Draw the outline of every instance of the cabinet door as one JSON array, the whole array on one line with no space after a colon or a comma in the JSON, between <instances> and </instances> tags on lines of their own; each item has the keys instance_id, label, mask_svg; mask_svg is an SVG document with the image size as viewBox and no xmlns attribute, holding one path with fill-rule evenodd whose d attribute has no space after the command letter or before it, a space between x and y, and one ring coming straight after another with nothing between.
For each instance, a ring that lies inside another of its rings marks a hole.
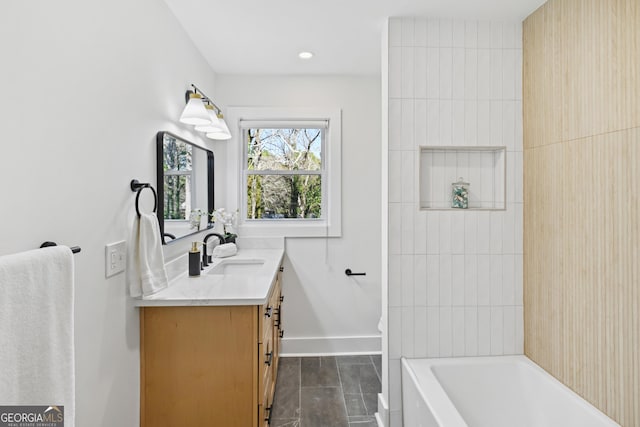
<instances>
[{"instance_id":1,"label":"cabinet door","mask_svg":"<svg viewBox=\"0 0 640 427\"><path fill-rule=\"evenodd\" d=\"M246 427L255 426L257 403L255 391L258 383L254 366L258 358L256 340L258 323L255 306L239 307L146 307L141 313L141 425L151 427L202 426Z\"/></svg>"}]
</instances>

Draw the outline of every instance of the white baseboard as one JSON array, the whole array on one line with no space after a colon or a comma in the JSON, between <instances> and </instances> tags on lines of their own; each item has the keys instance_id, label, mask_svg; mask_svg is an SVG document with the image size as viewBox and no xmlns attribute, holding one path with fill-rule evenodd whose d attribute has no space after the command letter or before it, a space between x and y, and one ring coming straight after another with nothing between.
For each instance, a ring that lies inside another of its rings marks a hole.
<instances>
[{"instance_id":1,"label":"white baseboard","mask_svg":"<svg viewBox=\"0 0 640 427\"><path fill-rule=\"evenodd\" d=\"M284 338L282 340L281 356L287 357L304 356L338 355L377 354L381 354L381 336L358 336L336 337L318 337Z\"/></svg>"}]
</instances>

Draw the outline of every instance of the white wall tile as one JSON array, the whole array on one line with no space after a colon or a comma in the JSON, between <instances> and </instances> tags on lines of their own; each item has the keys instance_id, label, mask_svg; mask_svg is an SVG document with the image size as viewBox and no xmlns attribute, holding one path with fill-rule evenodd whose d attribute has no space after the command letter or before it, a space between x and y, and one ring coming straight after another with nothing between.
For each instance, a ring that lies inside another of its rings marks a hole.
<instances>
[{"instance_id":1,"label":"white wall tile","mask_svg":"<svg viewBox=\"0 0 640 427\"><path fill-rule=\"evenodd\" d=\"M490 255L491 259L491 306L498 306L502 305L503 283L503 255Z\"/></svg>"},{"instance_id":2,"label":"white wall tile","mask_svg":"<svg viewBox=\"0 0 640 427\"><path fill-rule=\"evenodd\" d=\"M416 99L414 105L414 124L415 128L414 135L414 143L416 147L427 144L427 101L423 99Z\"/></svg>"},{"instance_id":3,"label":"white wall tile","mask_svg":"<svg viewBox=\"0 0 640 427\"><path fill-rule=\"evenodd\" d=\"M437 307L440 302L440 288L439 284L440 278L440 264L439 255L427 255L427 305L431 307Z\"/></svg>"},{"instance_id":4,"label":"white wall tile","mask_svg":"<svg viewBox=\"0 0 640 427\"><path fill-rule=\"evenodd\" d=\"M478 355L482 356L491 355L491 312L489 307L478 307Z\"/></svg>"},{"instance_id":5,"label":"white wall tile","mask_svg":"<svg viewBox=\"0 0 640 427\"><path fill-rule=\"evenodd\" d=\"M439 212L435 211L427 212L427 254L438 254L439 252L439 220Z\"/></svg>"},{"instance_id":6,"label":"white wall tile","mask_svg":"<svg viewBox=\"0 0 640 427\"><path fill-rule=\"evenodd\" d=\"M505 179L506 191L506 199L508 203L513 203L515 200L515 190L516 186L515 177L515 166L516 168L515 159L516 152L507 152L506 157L506 175Z\"/></svg>"},{"instance_id":7,"label":"white wall tile","mask_svg":"<svg viewBox=\"0 0 640 427\"><path fill-rule=\"evenodd\" d=\"M463 100L465 97L465 48L453 48L452 53L452 99L459 100Z\"/></svg>"},{"instance_id":8,"label":"white wall tile","mask_svg":"<svg viewBox=\"0 0 640 427\"><path fill-rule=\"evenodd\" d=\"M478 40L477 47L480 48L491 48L491 25L489 21L479 21L477 29L478 29L478 37L477 35Z\"/></svg>"},{"instance_id":9,"label":"white wall tile","mask_svg":"<svg viewBox=\"0 0 640 427\"><path fill-rule=\"evenodd\" d=\"M486 100L490 99L491 91L491 50L487 49L479 49L477 52L477 67L478 71L477 82L477 97L481 100Z\"/></svg>"},{"instance_id":10,"label":"white wall tile","mask_svg":"<svg viewBox=\"0 0 640 427\"><path fill-rule=\"evenodd\" d=\"M415 46L422 47L427 47L427 22L426 18L414 18L414 36Z\"/></svg>"},{"instance_id":11,"label":"white wall tile","mask_svg":"<svg viewBox=\"0 0 640 427\"><path fill-rule=\"evenodd\" d=\"M514 253L519 254L523 254L523 203L518 203L514 205L515 214L514 229Z\"/></svg>"},{"instance_id":12,"label":"white wall tile","mask_svg":"<svg viewBox=\"0 0 640 427\"><path fill-rule=\"evenodd\" d=\"M389 47L397 47L401 46L402 34L402 20L399 18L390 18L389 21Z\"/></svg>"},{"instance_id":13,"label":"white wall tile","mask_svg":"<svg viewBox=\"0 0 640 427\"><path fill-rule=\"evenodd\" d=\"M503 218L503 253L514 253L515 243L515 223L514 225L515 208L514 204L508 203L507 205L507 209Z\"/></svg>"},{"instance_id":14,"label":"white wall tile","mask_svg":"<svg viewBox=\"0 0 640 427\"><path fill-rule=\"evenodd\" d=\"M441 254L439 262L439 306L452 306L452 256L449 254Z\"/></svg>"},{"instance_id":15,"label":"white wall tile","mask_svg":"<svg viewBox=\"0 0 640 427\"><path fill-rule=\"evenodd\" d=\"M440 47L440 24L439 20L434 18L427 19L427 46L432 47Z\"/></svg>"},{"instance_id":16,"label":"white wall tile","mask_svg":"<svg viewBox=\"0 0 640 427\"><path fill-rule=\"evenodd\" d=\"M440 320L439 324L440 330L439 357L452 357L452 311L451 307L440 307Z\"/></svg>"},{"instance_id":17,"label":"white wall tile","mask_svg":"<svg viewBox=\"0 0 640 427\"><path fill-rule=\"evenodd\" d=\"M401 97L409 99L414 98L415 95L414 90L414 48L410 47L403 47L401 51L401 58L402 62L401 69Z\"/></svg>"},{"instance_id":18,"label":"white wall tile","mask_svg":"<svg viewBox=\"0 0 640 427\"><path fill-rule=\"evenodd\" d=\"M401 122L402 126L401 131L401 135L400 148L403 150L412 150L414 147L414 101L411 99L401 99Z\"/></svg>"},{"instance_id":19,"label":"white wall tile","mask_svg":"<svg viewBox=\"0 0 640 427\"><path fill-rule=\"evenodd\" d=\"M478 307L466 307L464 311L465 321L465 356L478 356Z\"/></svg>"},{"instance_id":20,"label":"white wall tile","mask_svg":"<svg viewBox=\"0 0 640 427\"><path fill-rule=\"evenodd\" d=\"M464 70L464 99L477 99L478 95L478 51L475 49L465 49Z\"/></svg>"},{"instance_id":21,"label":"white wall tile","mask_svg":"<svg viewBox=\"0 0 640 427\"><path fill-rule=\"evenodd\" d=\"M477 254L486 254L490 253L491 239L491 212L487 211L482 211L477 213L478 220L477 229Z\"/></svg>"},{"instance_id":22,"label":"white wall tile","mask_svg":"<svg viewBox=\"0 0 640 427\"><path fill-rule=\"evenodd\" d=\"M522 23L517 23L515 27L514 46L517 49L522 49Z\"/></svg>"},{"instance_id":23,"label":"white wall tile","mask_svg":"<svg viewBox=\"0 0 640 427\"><path fill-rule=\"evenodd\" d=\"M451 217L451 245L453 254L464 254L465 252L464 241L465 243L465 232L464 221L466 212L459 211L455 211L450 213Z\"/></svg>"},{"instance_id":24,"label":"white wall tile","mask_svg":"<svg viewBox=\"0 0 640 427\"><path fill-rule=\"evenodd\" d=\"M406 203L401 205L401 254L413 254L415 236L414 229L414 208L413 204Z\"/></svg>"},{"instance_id":25,"label":"white wall tile","mask_svg":"<svg viewBox=\"0 0 640 427\"><path fill-rule=\"evenodd\" d=\"M478 293L478 256L474 254L464 254L465 262L464 287L464 306L476 306L478 302L477 291Z\"/></svg>"},{"instance_id":26,"label":"white wall tile","mask_svg":"<svg viewBox=\"0 0 640 427\"><path fill-rule=\"evenodd\" d=\"M401 236L401 205L397 203L389 203L389 234L392 236ZM401 254L401 243L400 239L389 239L389 254Z\"/></svg>"},{"instance_id":27,"label":"white wall tile","mask_svg":"<svg viewBox=\"0 0 640 427\"><path fill-rule=\"evenodd\" d=\"M504 324L503 320L503 307L491 307L491 355L502 355L504 350L503 345Z\"/></svg>"},{"instance_id":28,"label":"white wall tile","mask_svg":"<svg viewBox=\"0 0 640 427\"><path fill-rule=\"evenodd\" d=\"M504 307L503 316L503 322L504 326L503 333L503 348L504 354L514 354L516 353L515 314L515 307Z\"/></svg>"},{"instance_id":29,"label":"white wall tile","mask_svg":"<svg viewBox=\"0 0 640 427\"><path fill-rule=\"evenodd\" d=\"M419 254L427 254L427 212L423 211L414 211L414 231L415 235L414 240L414 253L418 255Z\"/></svg>"},{"instance_id":30,"label":"white wall tile","mask_svg":"<svg viewBox=\"0 0 640 427\"><path fill-rule=\"evenodd\" d=\"M440 307L427 307L427 353L428 357L439 357L440 353Z\"/></svg>"},{"instance_id":31,"label":"white wall tile","mask_svg":"<svg viewBox=\"0 0 640 427\"><path fill-rule=\"evenodd\" d=\"M498 100L502 99L502 91L503 69L503 49L490 49L490 91L489 95L490 99L494 100Z\"/></svg>"},{"instance_id":32,"label":"white wall tile","mask_svg":"<svg viewBox=\"0 0 640 427\"><path fill-rule=\"evenodd\" d=\"M523 307L517 306L515 309L515 354L524 354L524 325L523 327L524 320L523 311Z\"/></svg>"},{"instance_id":33,"label":"white wall tile","mask_svg":"<svg viewBox=\"0 0 640 427\"><path fill-rule=\"evenodd\" d=\"M460 357L465 355L465 311L464 307L452 307L452 353L454 357Z\"/></svg>"},{"instance_id":34,"label":"white wall tile","mask_svg":"<svg viewBox=\"0 0 640 427\"><path fill-rule=\"evenodd\" d=\"M454 20L452 24L452 30L453 34L452 35L453 39L452 46L455 47L465 47L465 22L460 20Z\"/></svg>"},{"instance_id":35,"label":"white wall tile","mask_svg":"<svg viewBox=\"0 0 640 427\"><path fill-rule=\"evenodd\" d=\"M441 99L452 99L452 79L453 53L452 48L439 48L439 68L440 90L439 95Z\"/></svg>"},{"instance_id":36,"label":"white wall tile","mask_svg":"<svg viewBox=\"0 0 640 427\"><path fill-rule=\"evenodd\" d=\"M465 111L464 115L465 119L465 145L473 146L478 144L478 103L475 101L465 101Z\"/></svg>"},{"instance_id":37,"label":"white wall tile","mask_svg":"<svg viewBox=\"0 0 640 427\"><path fill-rule=\"evenodd\" d=\"M467 144L465 140L465 101L461 100L454 100L452 103L452 141L453 145L463 146Z\"/></svg>"},{"instance_id":38,"label":"white wall tile","mask_svg":"<svg viewBox=\"0 0 640 427\"><path fill-rule=\"evenodd\" d=\"M414 297L413 306L427 306L427 255L416 255L414 258Z\"/></svg>"},{"instance_id":39,"label":"white wall tile","mask_svg":"<svg viewBox=\"0 0 640 427\"><path fill-rule=\"evenodd\" d=\"M427 99L427 48L413 48L414 60L414 75L413 73L414 81L414 90L413 97L417 99Z\"/></svg>"},{"instance_id":40,"label":"white wall tile","mask_svg":"<svg viewBox=\"0 0 640 427\"><path fill-rule=\"evenodd\" d=\"M491 133L491 105L490 101L480 100L478 103L478 125L477 130L478 146L492 146Z\"/></svg>"},{"instance_id":41,"label":"white wall tile","mask_svg":"<svg viewBox=\"0 0 640 427\"><path fill-rule=\"evenodd\" d=\"M501 49L503 41L503 31L502 26L504 25L500 22L495 22L491 21L491 35L490 33L491 41L490 39L491 46L489 47L496 49Z\"/></svg>"},{"instance_id":42,"label":"white wall tile","mask_svg":"<svg viewBox=\"0 0 640 427\"><path fill-rule=\"evenodd\" d=\"M428 323L427 314L427 307L416 306L414 310L415 321L414 324L414 357L423 358L427 357L427 321Z\"/></svg>"},{"instance_id":43,"label":"white wall tile","mask_svg":"<svg viewBox=\"0 0 640 427\"><path fill-rule=\"evenodd\" d=\"M412 306L414 303L414 264L413 266L414 259L414 255L401 255L401 277L402 299L402 307Z\"/></svg>"},{"instance_id":44,"label":"white wall tile","mask_svg":"<svg viewBox=\"0 0 640 427\"><path fill-rule=\"evenodd\" d=\"M502 133L503 127L502 128L503 108L502 109L503 101L491 101L490 106L490 141L491 145L496 146L503 145Z\"/></svg>"},{"instance_id":45,"label":"white wall tile","mask_svg":"<svg viewBox=\"0 0 640 427\"><path fill-rule=\"evenodd\" d=\"M488 255L477 255L477 304L480 306L488 306L491 302L491 257Z\"/></svg>"},{"instance_id":46,"label":"white wall tile","mask_svg":"<svg viewBox=\"0 0 640 427\"><path fill-rule=\"evenodd\" d=\"M390 307L388 311L388 328L389 350L389 359L401 358L402 342L402 307Z\"/></svg>"},{"instance_id":47,"label":"white wall tile","mask_svg":"<svg viewBox=\"0 0 640 427\"><path fill-rule=\"evenodd\" d=\"M398 47L391 47L389 50L389 98L401 98L402 64L402 48Z\"/></svg>"},{"instance_id":48,"label":"white wall tile","mask_svg":"<svg viewBox=\"0 0 640 427\"><path fill-rule=\"evenodd\" d=\"M503 23L503 42L502 47L506 49L511 49L516 47L515 36L516 33L515 24L509 23Z\"/></svg>"},{"instance_id":49,"label":"white wall tile","mask_svg":"<svg viewBox=\"0 0 640 427\"><path fill-rule=\"evenodd\" d=\"M516 107L515 101L503 101L502 104L502 138L503 140L502 145L505 145L507 147L507 151L511 151L515 150L515 114L516 116L515 105Z\"/></svg>"},{"instance_id":50,"label":"white wall tile","mask_svg":"<svg viewBox=\"0 0 640 427\"><path fill-rule=\"evenodd\" d=\"M516 50L512 49L505 49L503 52L503 65L502 98L506 100L513 100L517 99L516 94Z\"/></svg>"},{"instance_id":51,"label":"white wall tile","mask_svg":"<svg viewBox=\"0 0 640 427\"><path fill-rule=\"evenodd\" d=\"M440 112L439 116L440 120L439 126L440 126L439 134L440 140L440 145L452 145L452 101L448 99L446 100L442 100L439 102L440 108Z\"/></svg>"},{"instance_id":52,"label":"white wall tile","mask_svg":"<svg viewBox=\"0 0 640 427\"><path fill-rule=\"evenodd\" d=\"M401 151L389 151L389 195L388 195L390 203L400 202L401 200L402 181L401 158Z\"/></svg>"},{"instance_id":53,"label":"white wall tile","mask_svg":"<svg viewBox=\"0 0 640 427\"><path fill-rule=\"evenodd\" d=\"M465 302L465 255L452 255L451 259L452 263L451 296L451 304L454 306L464 306Z\"/></svg>"},{"instance_id":54,"label":"white wall tile","mask_svg":"<svg viewBox=\"0 0 640 427\"><path fill-rule=\"evenodd\" d=\"M514 200L518 203L523 203L523 156L522 152L517 152L514 158L515 165L514 169L514 173L515 189Z\"/></svg>"},{"instance_id":55,"label":"white wall tile","mask_svg":"<svg viewBox=\"0 0 640 427\"><path fill-rule=\"evenodd\" d=\"M465 47L470 48L478 48L478 25L477 21L465 21Z\"/></svg>"},{"instance_id":56,"label":"white wall tile","mask_svg":"<svg viewBox=\"0 0 640 427\"><path fill-rule=\"evenodd\" d=\"M388 367L389 371L389 406L391 411L397 411L401 409L402 405L401 371L401 362L398 356L393 358L390 358ZM396 425L397 427L401 427L402 423Z\"/></svg>"},{"instance_id":57,"label":"white wall tile","mask_svg":"<svg viewBox=\"0 0 640 427\"><path fill-rule=\"evenodd\" d=\"M414 346L415 342L414 327L415 322L414 309L413 305L408 307L402 307L402 340L401 351L403 356L408 357L414 357Z\"/></svg>"},{"instance_id":58,"label":"white wall tile","mask_svg":"<svg viewBox=\"0 0 640 427\"><path fill-rule=\"evenodd\" d=\"M427 99L440 99L440 53L438 48L430 47L426 49L427 55Z\"/></svg>"},{"instance_id":59,"label":"white wall tile","mask_svg":"<svg viewBox=\"0 0 640 427\"><path fill-rule=\"evenodd\" d=\"M398 150L401 148L402 132L402 105L401 100L397 99L389 99L389 150Z\"/></svg>"},{"instance_id":60,"label":"white wall tile","mask_svg":"<svg viewBox=\"0 0 640 427\"><path fill-rule=\"evenodd\" d=\"M523 306L523 258L520 253L514 257L515 268L514 266L514 304L518 306Z\"/></svg>"},{"instance_id":61,"label":"white wall tile","mask_svg":"<svg viewBox=\"0 0 640 427\"><path fill-rule=\"evenodd\" d=\"M451 254L451 217L444 212L440 214L440 218L439 225L440 235L439 252L442 254Z\"/></svg>"},{"instance_id":62,"label":"white wall tile","mask_svg":"<svg viewBox=\"0 0 640 427\"><path fill-rule=\"evenodd\" d=\"M427 102L427 145L440 145L440 105L439 101L428 99Z\"/></svg>"},{"instance_id":63,"label":"white wall tile","mask_svg":"<svg viewBox=\"0 0 640 427\"><path fill-rule=\"evenodd\" d=\"M402 46L414 46L414 18L410 17L403 17L402 20Z\"/></svg>"},{"instance_id":64,"label":"white wall tile","mask_svg":"<svg viewBox=\"0 0 640 427\"><path fill-rule=\"evenodd\" d=\"M477 212L468 211L470 212L466 212L464 224L465 234L465 251L468 253L477 253L477 239L478 231Z\"/></svg>"},{"instance_id":65,"label":"white wall tile","mask_svg":"<svg viewBox=\"0 0 640 427\"><path fill-rule=\"evenodd\" d=\"M515 150L520 152L523 151L523 143L522 110L522 101L516 101L515 108Z\"/></svg>"},{"instance_id":66,"label":"white wall tile","mask_svg":"<svg viewBox=\"0 0 640 427\"><path fill-rule=\"evenodd\" d=\"M491 234L490 253L495 254L502 253L502 235L503 223L502 219L505 213L501 211L491 211L491 224L490 228Z\"/></svg>"},{"instance_id":67,"label":"white wall tile","mask_svg":"<svg viewBox=\"0 0 640 427\"><path fill-rule=\"evenodd\" d=\"M402 272L401 255L389 255L388 276L389 280L388 287L389 307L400 307L402 304Z\"/></svg>"},{"instance_id":68,"label":"white wall tile","mask_svg":"<svg viewBox=\"0 0 640 427\"><path fill-rule=\"evenodd\" d=\"M442 47L452 47L452 21L449 19L440 19L440 28L439 45Z\"/></svg>"},{"instance_id":69,"label":"white wall tile","mask_svg":"<svg viewBox=\"0 0 640 427\"><path fill-rule=\"evenodd\" d=\"M415 201L415 191L416 175L414 171L415 164L414 151L402 151L401 160L401 165L402 169L401 173L402 177L401 200L404 203L411 203Z\"/></svg>"},{"instance_id":70,"label":"white wall tile","mask_svg":"<svg viewBox=\"0 0 640 427\"><path fill-rule=\"evenodd\" d=\"M503 271L502 278L503 276L502 291L502 305L515 305L515 256L511 254L503 254Z\"/></svg>"}]
</instances>

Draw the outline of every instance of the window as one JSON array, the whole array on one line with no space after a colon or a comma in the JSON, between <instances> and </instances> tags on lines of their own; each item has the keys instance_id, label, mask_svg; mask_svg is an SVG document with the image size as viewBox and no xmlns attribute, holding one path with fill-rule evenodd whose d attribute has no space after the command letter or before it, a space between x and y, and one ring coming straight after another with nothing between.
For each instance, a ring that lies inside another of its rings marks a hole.
<instances>
[{"instance_id":1,"label":"window","mask_svg":"<svg viewBox=\"0 0 640 427\"><path fill-rule=\"evenodd\" d=\"M341 119L339 110L270 108L243 108L237 107L228 109L227 118L231 127L239 130L235 133L228 159L233 161L228 166L228 177L237 174L237 186L231 181L226 205L239 208L239 235L246 236L320 237L341 235ZM231 202L234 195L238 196L237 204Z\"/></svg>"},{"instance_id":2,"label":"window","mask_svg":"<svg viewBox=\"0 0 640 427\"><path fill-rule=\"evenodd\" d=\"M282 128L250 128L243 131L246 144L246 163L245 167L246 197L247 202L246 213L246 220L267 219L295 219L310 220L323 218L323 196L326 191L322 186L324 173L323 152L324 128L297 128L286 127Z\"/></svg>"},{"instance_id":3,"label":"window","mask_svg":"<svg viewBox=\"0 0 640 427\"><path fill-rule=\"evenodd\" d=\"M164 156L164 218L171 220L181 220L188 219L191 210L191 206L193 174L192 159L192 146L176 139L171 138L165 143L163 152Z\"/></svg>"}]
</instances>

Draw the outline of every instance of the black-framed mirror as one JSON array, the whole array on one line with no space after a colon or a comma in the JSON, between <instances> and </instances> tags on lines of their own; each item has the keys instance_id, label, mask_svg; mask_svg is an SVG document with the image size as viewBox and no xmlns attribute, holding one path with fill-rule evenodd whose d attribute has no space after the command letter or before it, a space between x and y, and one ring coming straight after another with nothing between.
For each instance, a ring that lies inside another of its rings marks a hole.
<instances>
[{"instance_id":1,"label":"black-framed mirror","mask_svg":"<svg viewBox=\"0 0 640 427\"><path fill-rule=\"evenodd\" d=\"M164 245L213 227L211 215L214 209L214 153L167 131L159 131L156 138L157 146L157 183L158 201L157 214Z\"/></svg>"}]
</instances>

